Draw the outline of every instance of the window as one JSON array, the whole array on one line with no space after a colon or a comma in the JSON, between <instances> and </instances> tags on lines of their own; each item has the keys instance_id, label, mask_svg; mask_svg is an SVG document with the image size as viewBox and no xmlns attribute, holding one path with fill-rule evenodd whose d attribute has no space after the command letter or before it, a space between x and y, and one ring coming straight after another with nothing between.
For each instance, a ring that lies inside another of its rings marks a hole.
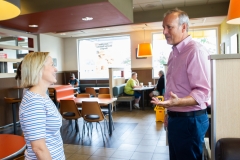
<instances>
[{"instance_id":1,"label":"window","mask_svg":"<svg viewBox=\"0 0 240 160\"><path fill-rule=\"evenodd\" d=\"M79 52L78 50L80 78L81 79L108 79L109 77L108 68L111 67L121 67L125 68L124 75L125 77L129 77L131 69L131 65L130 36L117 36L115 37L96 38L90 39L85 39L79 40Z\"/></svg>"},{"instance_id":2,"label":"window","mask_svg":"<svg viewBox=\"0 0 240 160\"><path fill-rule=\"evenodd\" d=\"M164 72L164 64L167 64L170 52L172 51L172 45L168 45L163 34L161 33L154 33L153 36L153 55L152 59L153 67L153 78L158 78L158 74L159 70L163 70ZM216 54L218 53L217 48L217 30L215 29L200 29L196 30L190 30L188 33L192 36L195 41L197 41L206 47L209 52L209 54Z\"/></svg>"}]
</instances>

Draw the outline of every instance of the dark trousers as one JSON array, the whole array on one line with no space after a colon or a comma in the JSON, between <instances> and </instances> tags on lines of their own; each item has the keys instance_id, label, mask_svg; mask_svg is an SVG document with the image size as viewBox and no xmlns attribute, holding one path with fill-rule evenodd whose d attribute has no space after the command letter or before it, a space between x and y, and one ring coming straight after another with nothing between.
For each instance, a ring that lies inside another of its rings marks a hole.
<instances>
[{"instance_id":1,"label":"dark trousers","mask_svg":"<svg viewBox=\"0 0 240 160\"><path fill-rule=\"evenodd\" d=\"M168 116L168 136L169 148L170 160L201 160L202 158L203 146L204 141L204 137L209 125L209 121L207 115L208 114L203 114L199 116L187 117L172 117Z\"/></svg>"}]
</instances>

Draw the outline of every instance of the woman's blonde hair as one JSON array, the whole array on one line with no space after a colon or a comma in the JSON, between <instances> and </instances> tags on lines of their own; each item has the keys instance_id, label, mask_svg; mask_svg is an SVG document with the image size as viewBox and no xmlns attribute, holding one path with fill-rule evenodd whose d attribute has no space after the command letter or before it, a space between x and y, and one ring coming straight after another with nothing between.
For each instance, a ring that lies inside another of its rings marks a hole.
<instances>
[{"instance_id":1,"label":"woman's blonde hair","mask_svg":"<svg viewBox=\"0 0 240 160\"><path fill-rule=\"evenodd\" d=\"M42 70L48 56L49 56L49 52L32 52L28 54L24 57L24 58L22 62L21 71L21 86L25 88L29 88L38 84L40 79L42 76Z\"/></svg>"}]
</instances>

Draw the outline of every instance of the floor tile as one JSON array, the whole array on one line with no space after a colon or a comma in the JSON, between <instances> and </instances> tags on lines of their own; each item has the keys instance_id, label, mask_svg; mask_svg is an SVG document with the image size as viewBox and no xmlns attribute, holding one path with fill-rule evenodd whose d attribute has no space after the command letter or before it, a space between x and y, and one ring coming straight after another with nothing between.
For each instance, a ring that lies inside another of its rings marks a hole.
<instances>
[{"instance_id":1,"label":"floor tile","mask_svg":"<svg viewBox=\"0 0 240 160\"><path fill-rule=\"evenodd\" d=\"M120 150L131 151L135 151L138 146L138 145L127 144L123 144L116 150Z\"/></svg>"},{"instance_id":2,"label":"floor tile","mask_svg":"<svg viewBox=\"0 0 240 160\"><path fill-rule=\"evenodd\" d=\"M113 158L117 158L130 159L130 158L133 154L135 152L131 151L124 151L118 150L110 157Z\"/></svg>"},{"instance_id":3,"label":"floor tile","mask_svg":"<svg viewBox=\"0 0 240 160\"><path fill-rule=\"evenodd\" d=\"M100 148L95 152L94 152L93 156L106 157L111 157L111 156L115 151L115 149L104 148Z\"/></svg>"},{"instance_id":4,"label":"floor tile","mask_svg":"<svg viewBox=\"0 0 240 160\"><path fill-rule=\"evenodd\" d=\"M146 153L138 152L134 152L134 153L131 158L131 160L135 159L136 160L150 160L151 159L153 154L151 153Z\"/></svg>"}]
</instances>

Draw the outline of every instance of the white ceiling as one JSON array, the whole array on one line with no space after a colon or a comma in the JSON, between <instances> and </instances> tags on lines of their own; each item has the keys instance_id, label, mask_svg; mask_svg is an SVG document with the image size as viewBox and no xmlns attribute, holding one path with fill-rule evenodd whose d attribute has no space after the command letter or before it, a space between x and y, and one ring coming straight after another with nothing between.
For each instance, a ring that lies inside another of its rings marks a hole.
<instances>
[{"instance_id":1,"label":"white ceiling","mask_svg":"<svg viewBox=\"0 0 240 160\"><path fill-rule=\"evenodd\" d=\"M62 33L49 33L49 35L51 35L64 38L71 37L76 37L97 36L118 33L123 33L137 31L145 29L146 30L161 30L162 28L162 22L150 22L152 23L135 24L110 27L98 28L81 30L77 31ZM198 5L215 3L222 2L228 2L231 0L133 0L134 12L143 11L153 10L158 9L162 9L173 8L177 6L180 7L191 6ZM194 27L215 26L221 24L226 17L227 16L219 16L217 17L207 17L190 19L190 25L189 23L190 28Z\"/></svg>"}]
</instances>

